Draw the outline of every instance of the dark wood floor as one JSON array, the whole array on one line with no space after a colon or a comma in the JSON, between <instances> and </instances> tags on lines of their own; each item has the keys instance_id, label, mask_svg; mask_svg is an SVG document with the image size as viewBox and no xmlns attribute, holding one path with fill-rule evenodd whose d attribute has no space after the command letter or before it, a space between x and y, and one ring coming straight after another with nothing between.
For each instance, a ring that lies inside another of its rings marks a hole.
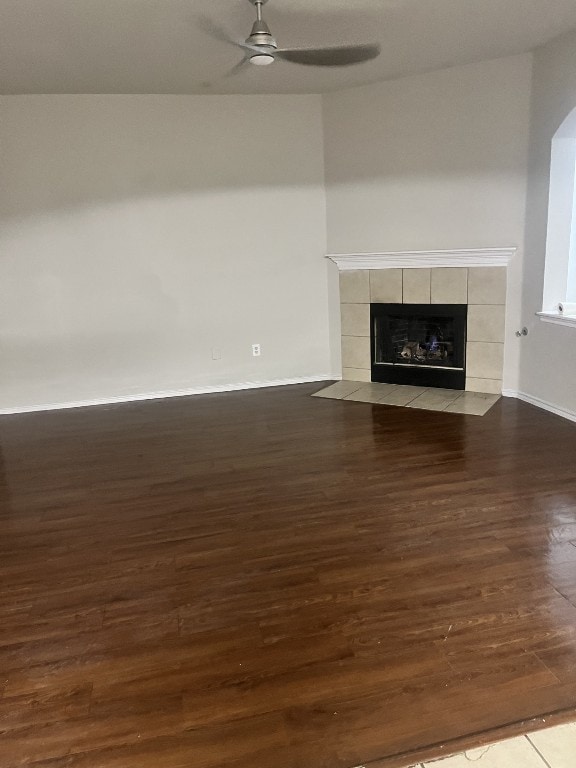
<instances>
[{"instance_id":1,"label":"dark wood floor","mask_svg":"<svg viewBox=\"0 0 576 768\"><path fill-rule=\"evenodd\" d=\"M72 768L348 768L359 764L396 765L413 751L464 737L477 740L489 729L576 706L576 425L516 401L501 401L484 418L311 398L318 385L0 418L0 765Z\"/></svg>"}]
</instances>

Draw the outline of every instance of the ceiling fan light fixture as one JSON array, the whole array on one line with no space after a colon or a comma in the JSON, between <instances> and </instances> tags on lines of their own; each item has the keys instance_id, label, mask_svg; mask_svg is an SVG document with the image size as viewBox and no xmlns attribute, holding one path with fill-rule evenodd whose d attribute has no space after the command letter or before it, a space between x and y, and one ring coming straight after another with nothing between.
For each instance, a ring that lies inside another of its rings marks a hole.
<instances>
[{"instance_id":1,"label":"ceiling fan light fixture","mask_svg":"<svg viewBox=\"0 0 576 768\"><path fill-rule=\"evenodd\" d=\"M250 63L259 66L266 66L271 64L275 62L275 57L270 53L265 52L261 53L256 53L250 57Z\"/></svg>"}]
</instances>

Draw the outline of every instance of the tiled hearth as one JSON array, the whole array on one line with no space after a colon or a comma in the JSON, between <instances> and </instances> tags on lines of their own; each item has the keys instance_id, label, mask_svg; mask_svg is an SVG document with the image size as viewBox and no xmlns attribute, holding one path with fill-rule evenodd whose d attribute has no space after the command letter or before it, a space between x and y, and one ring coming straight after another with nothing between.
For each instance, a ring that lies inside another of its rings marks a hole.
<instances>
[{"instance_id":1,"label":"tiled hearth","mask_svg":"<svg viewBox=\"0 0 576 768\"><path fill-rule=\"evenodd\" d=\"M340 272L340 296L341 308L343 379L364 382L371 382L370 303L401 304L468 304L468 320L466 354L466 391L501 395L502 388L506 301L506 266L487 267L403 268L350 270Z\"/></svg>"},{"instance_id":2,"label":"tiled hearth","mask_svg":"<svg viewBox=\"0 0 576 768\"><path fill-rule=\"evenodd\" d=\"M499 399L498 395L473 392L464 392L460 390L451 390L379 383L370 383L342 380L322 389L312 396L329 399L383 405L401 406L423 410L481 416L485 415Z\"/></svg>"}]
</instances>

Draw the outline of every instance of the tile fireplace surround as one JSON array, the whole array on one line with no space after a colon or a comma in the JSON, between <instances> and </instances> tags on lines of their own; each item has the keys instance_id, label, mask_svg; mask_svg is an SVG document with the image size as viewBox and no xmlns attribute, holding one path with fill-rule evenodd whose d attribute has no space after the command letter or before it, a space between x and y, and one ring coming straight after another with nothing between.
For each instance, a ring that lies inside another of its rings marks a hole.
<instances>
[{"instance_id":1,"label":"tile fireplace surround","mask_svg":"<svg viewBox=\"0 0 576 768\"><path fill-rule=\"evenodd\" d=\"M370 303L405 304L468 304L468 321L466 351L466 391L498 394L502 393L506 304L507 266L516 249L488 249L481 251L329 256L340 268L340 296L343 379L371 382Z\"/></svg>"}]
</instances>

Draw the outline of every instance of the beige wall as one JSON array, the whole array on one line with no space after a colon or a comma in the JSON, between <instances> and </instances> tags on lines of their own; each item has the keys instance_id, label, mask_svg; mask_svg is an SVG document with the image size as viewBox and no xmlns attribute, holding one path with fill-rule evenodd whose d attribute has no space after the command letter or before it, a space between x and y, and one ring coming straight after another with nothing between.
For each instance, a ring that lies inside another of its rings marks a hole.
<instances>
[{"instance_id":1,"label":"beige wall","mask_svg":"<svg viewBox=\"0 0 576 768\"><path fill-rule=\"evenodd\" d=\"M576 35L571 33L535 53L527 217L525 197L532 56L520 56L440 71L319 97L0 96L0 355L0 410L179 389L337 374L340 368L340 322L337 267L325 263L327 221L329 252L435 249L518 245L521 251L509 271L504 386L576 413L576 357L565 352L573 346L574 329L543 325L533 314L541 308L551 139L562 120L576 105ZM327 220L323 183L321 104L323 108L326 172ZM252 359L250 344L262 343L263 357ZM530 335L518 341L513 333L527 323ZM212 347L220 349L221 360L212 360ZM330 306L332 327L329 335L326 307Z\"/></svg>"},{"instance_id":2,"label":"beige wall","mask_svg":"<svg viewBox=\"0 0 576 768\"><path fill-rule=\"evenodd\" d=\"M520 391L560 410L576 415L576 329L546 324L535 317L535 313L542 309L543 288L552 138L563 121L576 106L576 32L548 44L535 53L527 213L526 220L526 259L523 301L524 317L531 334L523 340L520 373Z\"/></svg>"},{"instance_id":3,"label":"beige wall","mask_svg":"<svg viewBox=\"0 0 576 768\"><path fill-rule=\"evenodd\" d=\"M509 270L504 388L516 387L520 345L514 334L521 322L521 292L529 113L531 85L531 55L522 55L415 76L324 96L324 121L327 193L328 251L335 253L519 246L519 253ZM336 319L333 333L339 333Z\"/></svg>"},{"instance_id":4,"label":"beige wall","mask_svg":"<svg viewBox=\"0 0 576 768\"><path fill-rule=\"evenodd\" d=\"M0 409L127 396L169 390L326 375L331 373L329 338L321 109L319 97L28 96L0 98ZM252 358L251 344L262 344L262 358ZM221 351L220 360L212 360L213 346Z\"/></svg>"}]
</instances>

